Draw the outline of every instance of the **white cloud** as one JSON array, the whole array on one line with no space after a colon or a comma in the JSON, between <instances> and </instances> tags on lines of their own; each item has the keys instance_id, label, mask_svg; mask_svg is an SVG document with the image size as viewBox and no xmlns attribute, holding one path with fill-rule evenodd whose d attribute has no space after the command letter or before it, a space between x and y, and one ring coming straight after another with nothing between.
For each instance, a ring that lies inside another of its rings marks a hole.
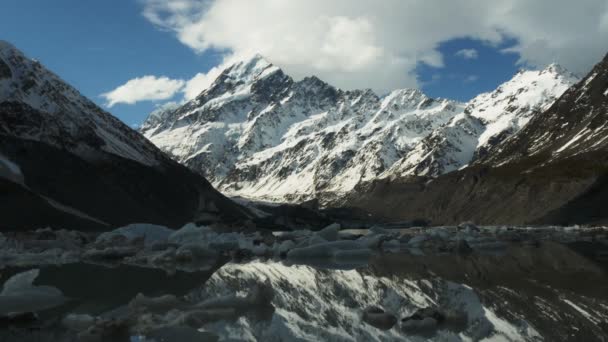
<instances>
[{"instance_id":1,"label":"white cloud","mask_svg":"<svg viewBox=\"0 0 608 342\"><path fill-rule=\"evenodd\" d=\"M475 49L462 49L458 51L457 51L455 55L462 58L467 59L477 59L479 55L478 51Z\"/></svg>"},{"instance_id":2,"label":"white cloud","mask_svg":"<svg viewBox=\"0 0 608 342\"><path fill-rule=\"evenodd\" d=\"M196 74L193 78L186 82L186 84L182 91L184 94L184 99L188 101L193 99L197 97L202 91L210 86L213 82L220 74L227 65L223 64L213 68L205 73L200 73Z\"/></svg>"},{"instance_id":3,"label":"white cloud","mask_svg":"<svg viewBox=\"0 0 608 342\"><path fill-rule=\"evenodd\" d=\"M154 100L166 100L171 98L184 87L185 83L183 80L176 80L165 77L158 77L149 75L132 79L111 91L100 95L105 98L107 102L107 106L110 107L120 103L129 104L135 104L136 102Z\"/></svg>"},{"instance_id":4,"label":"white cloud","mask_svg":"<svg viewBox=\"0 0 608 342\"><path fill-rule=\"evenodd\" d=\"M541 67L555 60L575 72L584 72L602 57L607 46L600 43L608 41L608 2L604 0L506 0L499 3L485 0L450 0L438 1L416 0L225 0L140 0L144 5L143 14L149 21L162 28L173 31L180 41L198 52L213 49L224 52L230 58L259 52L297 78L313 74L343 88L373 87L378 92L400 87L417 85L415 69L419 62L438 67L443 65L442 55L436 50L440 43L456 38L471 38L498 45L507 38L515 38L517 43L506 51L519 53L522 62ZM199 76L198 81L207 82L203 76Z\"/></svg>"}]
</instances>

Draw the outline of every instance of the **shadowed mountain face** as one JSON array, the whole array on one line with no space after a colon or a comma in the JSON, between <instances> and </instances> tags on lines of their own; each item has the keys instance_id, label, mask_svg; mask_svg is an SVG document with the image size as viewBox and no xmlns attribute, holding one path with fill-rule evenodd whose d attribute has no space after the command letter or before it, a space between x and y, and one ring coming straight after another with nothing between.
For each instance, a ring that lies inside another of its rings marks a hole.
<instances>
[{"instance_id":1,"label":"shadowed mountain face","mask_svg":"<svg viewBox=\"0 0 608 342\"><path fill-rule=\"evenodd\" d=\"M0 229L7 230L45 227L85 229L104 229L135 222L148 222L176 227L191 221L204 221L209 222L243 220L247 215L247 211L221 195L202 177L171 160L142 136L97 106L36 61L30 60L8 43L0 42L0 217Z\"/></svg>"},{"instance_id":2,"label":"shadowed mountain face","mask_svg":"<svg viewBox=\"0 0 608 342\"><path fill-rule=\"evenodd\" d=\"M580 82L568 90L547 110L533 117L521 131L503 142L468 168L433 179L396 177L368 183L338 205L366 208L377 215L391 219L429 218L435 223L453 223L465 220L472 220L488 224L505 224L542 223L547 224L602 223L608 222L608 212L602 204L608 201L608 56Z\"/></svg>"}]
</instances>

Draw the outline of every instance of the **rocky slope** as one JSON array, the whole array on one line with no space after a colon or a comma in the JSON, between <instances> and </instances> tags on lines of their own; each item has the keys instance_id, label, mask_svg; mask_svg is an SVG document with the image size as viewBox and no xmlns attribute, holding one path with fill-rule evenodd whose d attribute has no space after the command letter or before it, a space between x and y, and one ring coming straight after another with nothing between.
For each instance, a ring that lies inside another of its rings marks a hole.
<instances>
[{"instance_id":1,"label":"rocky slope","mask_svg":"<svg viewBox=\"0 0 608 342\"><path fill-rule=\"evenodd\" d=\"M255 56L225 70L212 85L193 100L182 106L152 113L142 128L144 135L178 161L204 175L223 192L250 198L282 202L299 202L318 199L322 204L336 201L366 183L379 178L411 176L437 176L460 168L486 154L493 146L519 130L533 116L548 106L575 81L575 77L555 64L542 71L523 71L492 93L482 94L467 104L441 99L433 99L414 89L397 90L382 98L368 90L341 91L312 76L297 82L260 56Z\"/></svg>"},{"instance_id":2,"label":"rocky slope","mask_svg":"<svg viewBox=\"0 0 608 342\"><path fill-rule=\"evenodd\" d=\"M67 227L81 229L102 229L133 222L152 222L174 226L194 220L240 219L244 217L245 211L215 191L207 181L171 160L142 136L97 106L36 61L29 59L9 43L0 42L0 212L2 229L36 228L43 226Z\"/></svg>"},{"instance_id":3,"label":"rocky slope","mask_svg":"<svg viewBox=\"0 0 608 342\"><path fill-rule=\"evenodd\" d=\"M604 223L608 221L608 214L603 205L608 199L608 133L606 129L608 114L608 56L581 81L567 91L547 110L533 117L523 129L497 146L466 169L445 175L429 182L429 178L396 178L370 183L356 195L352 196L339 205L367 208L380 216L395 219L429 217L436 223L452 223L463 220L473 220L486 223L554 223L558 224L577 223Z\"/></svg>"}]
</instances>

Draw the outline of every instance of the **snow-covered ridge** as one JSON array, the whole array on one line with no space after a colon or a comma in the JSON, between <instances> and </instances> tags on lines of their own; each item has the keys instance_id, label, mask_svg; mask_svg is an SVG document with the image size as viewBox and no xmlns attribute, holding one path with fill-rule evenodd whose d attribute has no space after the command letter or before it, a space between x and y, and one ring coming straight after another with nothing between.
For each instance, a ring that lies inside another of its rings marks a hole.
<instances>
[{"instance_id":1,"label":"snow-covered ridge","mask_svg":"<svg viewBox=\"0 0 608 342\"><path fill-rule=\"evenodd\" d=\"M488 155L494 147L516 133L528 123L531 118L549 108L561 95L578 81L578 78L557 64L552 64L540 71L521 70L510 80L502 84L494 91L481 94L467 103L464 112L453 117L448 124L441 126L422 141L404 158L382 175L385 177L401 177L411 175L436 176L459 169Z\"/></svg>"},{"instance_id":2,"label":"snow-covered ridge","mask_svg":"<svg viewBox=\"0 0 608 342\"><path fill-rule=\"evenodd\" d=\"M459 169L487 154L493 147L519 130L536 114L549 106L577 80L559 65L552 65L541 71L523 71L491 93L482 94L466 104L444 99L432 99L416 89L399 89L382 98L368 90L342 91L314 77L296 81L258 55L228 68L205 90L195 99L178 108L164 111L160 121L158 113L149 117L142 129L144 135L178 161L203 174L219 189L233 195L273 201L299 201L329 197L338 197L355 189L359 184L382 177L413 175L435 176Z\"/></svg>"},{"instance_id":3,"label":"snow-covered ridge","mask_svg":"<svg viewBox=\"0 0 608 342\"><path fill-rule=\"evenodd\" d=\"M586 77L566 91L562 97L551 108L540 115L534 116L518 136L514 137L501 146L500 150L485 162L496 164L505 164L526 156L533 156L546 157L548 162L597 153L604 153L608 147L608 100L605 95L606 84L608 84L608 55L604 60L597 64Z\"/></svg>"},{"instance_id":4,"label":"snow-covered ridge","mask_svg":"<svg viewBox=\"0 0 608 342\"><path fill-rule=\"evenodd\" d=\"M0 40L0 103L3 112L7 112L6 122L0 121L0 133L26 139L40 141L69 150L84 157L90 155L91 149L100 149L148 165L156 165L160 154L156 148L124 124L100 108L52 72L48 70L37 61L30 59L9 43ZM35 120L35 124L27 120ZM22 113L28 111L28 116Z\"/></svg>"}]
</instances>

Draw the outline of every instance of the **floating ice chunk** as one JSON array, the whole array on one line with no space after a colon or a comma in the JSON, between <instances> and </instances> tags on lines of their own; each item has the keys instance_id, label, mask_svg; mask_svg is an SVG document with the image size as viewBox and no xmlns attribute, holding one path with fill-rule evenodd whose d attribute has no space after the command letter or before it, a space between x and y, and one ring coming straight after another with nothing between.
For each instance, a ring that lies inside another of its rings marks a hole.
<instances>
[{"instance_id":1,"label":"floating ice chunk","mask_svg":"<svg viewBox=\"0 0 608 342\"><path fill-rule=\"evenodd\" d=\"M382 244L382 248L385 250L390 251L399 251L400 249L400 243L398 240L394 239L391 239L393 240L386 241Z\"/></svg>"},{"instance_id":2,"label":"floating ice chunk","mask_svg":"<svg viewBox=\"0 0 608 342\"><path fill-rule=\"evenodd\" d=\"M374 226L368 229L370 234L389 235L394 233L384 228L378 226Z\"/></svg>"},{"instance_id":3,"label":"floating ice chunk","mask_svg":"<svg viewBox=\"0 0 608 342\"><path fill-rule=\"evenodd\" d=\"M17 274L7 280L4 285L1 293L0 291L0 295L9 295L21 291L25 288L33 287L33 281L38 277L39 273L39 269L34 269L28 271Z\"/></svg>"},{"instance_id":4,"label":"floating ice chunk","mask_svg":"<svg viewBox=\"0 0 608 342\"><path fill-rule=\"evenodd\" d=\"M275 253L281 255L288 253L289 251L295 247L295 243L291 240L285 240L279 244L275 244Z\"/></svg>"},{"instance_id":5,"label":"floating ice chunk","mask_svg":"<svg viewBox=\"0 0 608 342\"><path fill-rule=\"evenodd\" d=\"M338 240L340 228L341 228L341 225L337 223L334 223L330 225L317 232L316 234L324 239L328 241L334 241Z\"/></svg>"},{"instance_id":6,"label":"floating ice chunk","mask_svg":"<svg viewBox=\"0 0 608 342\"><path fill-rule=\"evenodd\" d=\"M84 331L88 329L95 324L96 320L93 316L86 314L68 314L62 321L62 325L71 331L80 332Z\"/></svg>"},{"instance_id":7,"label":"floating ice chunk","mask_svg":"<svg viewBox=\"0 0 608 342\"><path fill-rule=\"evenodd\" d=\"M137 249L130 247L116 246L118 247L109 247L101 249L90 249L83 253L82 257L86 259L93 259L118 260L133 256L137 254Z\"/></svg>"},{"instance_id":8,"label":"floating ice chunk","mask_svg":"<svg viewBox=\"0 0 608 342\"><path fill-rule=\"evenodd\" d=\"M172 233L168 238L169 242L179 244L189 244L197 242L207 242L209 238L216 235L210 228L206 227L198 227L193 223L189 223L184 226L178 230Z\"/></svg>"},{"instance_id":9,"label":"floating ice chunk","mask_svg":"<svg viewBox=\"0 0 608 342\"><path fill-rule=\"evenodd\" d=\"M129 304L129 308L135 311L165 312L181 307L185 304L174 295L165 295L155 298L143 296L140 292Z\"/></svg>"},{"instance_id":10,"label":"floating ice chunk","mask_svg":"<svg viewBox=\"0 0 608 342\"><path fill-rule=\"evenodd\" d=\"M131 224L102 234L96 239L96 243L100 243L109 242L117 236L123 236L130 242L140 238L144 240L144 245L149 246L157 242L166 242L170 236L174 231L166 227L157 225L141 223L139 224Z\"/></svg>"},{"instance_id":11,"label":"floating ice chunk","mask_svg":"<svg viewBox=\"0 0 608 342\"><path fill-rule=\"evenodd\" d=\"M215 260L218 256L218 252L215 250L207 248L205 246L193 243L189 244L186 244L177 249L176 254L176 258L179 260L193 261L198 260Z\"/></svg>"},{"instance_id":12,"label":"floating ice chunk","mask_svg":"<svg viewBox=\"0 0 608 342\"><path fill-rule=\"evenodd\" d=\"M361 237L358 241L368 248L377 249L380 247L381 243L386 237L385 235L378 235L374 234L372 235L368 235Z\"/></svg>"},{"instance_id":13,"label":"floating ice chunk","mask_svg":"<svg viewBox=\"0 0 608 342\"><path fill-rule=\"evenodd\" d=\"M430 239L430 236L425 234L421 234L419 235L418 235L409 240L408 244L412 246L417 246Z\"/></svg>"},{"instance_id":14,"label":"floating ice chunk","mask_svg":"<svg viewBox=\"0 0 608 342\"><path fill-rule=\"evenodd\" d=\"M308 239L307 244L309 246L325 243L330 242L321 236L315 235L313 236L312 236Z\"/></svg>"},{"instance_id":15,"label":"floating ice chunk","mask_svg":"<svg viewBox=\"0 0 608 342\"><path fill-rule=\"evenodd\" d=\"M17 183L23 184L24 180L23 175L19 166L8 159L1 154L0 155L0 177L5 178Z\"/></svg>"},{"instance_id":16,"label":"floating ice chunk","mask_svg":"<svg viewBox=\"0 0 608 342\"><path fill-rule=\"evenodd\" d=\"M2 292L0 292L0 316L6 315L32 312L36 312L62 305L66 299L60 290L54 287L46 286L37 286L33 285L33 281L39 276L39 269L29 270L16 275L9 279L4 285Z\"/></svg>"}]
</instances>

